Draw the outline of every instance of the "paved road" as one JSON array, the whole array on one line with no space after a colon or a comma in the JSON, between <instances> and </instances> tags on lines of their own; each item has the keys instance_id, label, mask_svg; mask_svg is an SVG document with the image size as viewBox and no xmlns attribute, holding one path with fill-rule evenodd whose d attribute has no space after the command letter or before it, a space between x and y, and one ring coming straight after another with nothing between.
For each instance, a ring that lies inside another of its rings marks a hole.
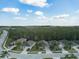
<instances>
[{"instance_id":1,"label":"paved road","mask_svg":"<svg viewBox=\"0 0 79 59\"><path fill-rule=\"evenodd\" d=\"M64 57L66 54L57 53L49 54L20 54L12 53L11 52L10 57L14 57L15 55L15 58L20 59L42 59L47 57L48 58L49 57L55 59L60 59L60 57Z\"/></svg>"},{"instance_id":2,"label":"paved road","mask_svg":"<svg viewBox=\"0 0 79 59\"><path fill-rule=\"evenodd\" d=\"M3 51L2 45L6 38L7 37L8 31L4 30L3 31L3 32L0 37L0 54L2 50Z\"/></svg>"},{"instance_id":3,"label":"paved road","mask_svg":"<svg viewBox=\"0 0 79 59\"><path fill-rule=\"evenodd\" d=\"M42 59L47 57L48 58L49 57L55 59L60 59L60 57L65 57L66 54L62 53L58 53L48 54L20 54L12 53L11 52L10 57L13 57L14 59L14 57L18 59ZM79 53L74 53L74 56L75 54L78 58L79 59Z\"/></svg>"}]
</instances>

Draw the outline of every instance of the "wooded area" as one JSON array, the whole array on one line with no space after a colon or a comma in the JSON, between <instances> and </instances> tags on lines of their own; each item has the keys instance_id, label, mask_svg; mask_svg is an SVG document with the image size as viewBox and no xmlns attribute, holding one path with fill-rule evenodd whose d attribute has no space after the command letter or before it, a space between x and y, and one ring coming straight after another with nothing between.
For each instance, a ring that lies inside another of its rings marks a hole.
<instances>
[{"instance_id":1,"label":"wooded area","mask_svg":"<svg viewBox=\"0 0 79 59\"><path fill-rule=\"evenodd\" d=\"M64 40L62 39L69 40L79 40L79 27L59 27L45 26L47 27L43 26L37 26L33 27L31 26L29 27L11 27L11 29L9 29L9 36L8 37L14 40L16 40L20 38L27 38L29 40L39 41L40 40L44 40L48 41L53 40Z\"/></svg>"}]
</instances>

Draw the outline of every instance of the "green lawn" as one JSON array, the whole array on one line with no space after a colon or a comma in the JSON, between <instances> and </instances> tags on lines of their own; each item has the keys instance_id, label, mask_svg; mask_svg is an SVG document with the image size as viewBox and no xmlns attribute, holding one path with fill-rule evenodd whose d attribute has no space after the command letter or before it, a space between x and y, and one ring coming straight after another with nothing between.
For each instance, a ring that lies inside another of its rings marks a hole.
<instances>
[{"instance_id":1,"label":"green lawn","mask_svg":"<svg viewBox=\"0 0 79 59\"><path fill-rule=\"evenodd\" d=\"M71 54L67 55L64 57L60 59L78 59L75 55Z\"/></svg>"},{"instance_id":2,"label":"green lawn","mask_svg":"<svg viewBox=\"0 0 79 59\"><path fill-rule=\"evenodd\" d=\"M0 31L0 36L2 33L2 31Z\"/></svg>"},{"instance_id":3,"label":"green lawn","mask_svg":"<svg viewBox=\"0 0 79 59\"><path fill-rule=\"evenodd\" d=\"M60 53L61 52L61 48L59 48L59 42L57 41L52 41L50 45L50 50L54 52L54 53L58 53L59 52Z\"/></svg>"},{"instance_id":4,"label":"green lawn","mask_svg":"<svg viewBox=\"0 0 79 59\"><path fill-rule=\"evenodd\" d=\"M42 43L37 43L32 47L31 51L43 51L44 49L44 45L43 47Z\"/></svg>"},{"instance_id":5,"label":"green lawn","mask_svg":"<svg viewBox=\"0 0 79 59\"><path fill-rule=\"evenodd\" d=\"M12 59L17 59L15 58L9 58Z\"/></svg>"},{"instance_id":6,"label":"green lawn","mask_svg":"<svg viewBox=\"0 0 79 59\"><path fill-rule=\"evenodd\" d=\"M74 48L70 48L72 49L66 50L71 53L76 53L77 52Z\"/></svg>"},{"instance_id":7,"label":"green lawn","mask_svg":"<svg viewBox=\"0 0 79 59\"><path fill-rule=\"evenodd\" d=\"M15 45L17 46L12 49L12 50L17 51L22 51L23 49L22 44L19 42L18 41Z\"/></svg>"},{"instance_id":8,"label":"green lawn","mask_svg":"<svg viewBox=\"0 0 79 59\"><path fill-rule=\"evenodd\" d=\"M42 58L45 59L54 59L52 58Z\"/></svg>"},{"instance_id":9,"label":"green lawn","mask_svg":"<svg viewBox=\"0 0 79 59\"><path fill-rule=\"evenodd\" d=\"M77 51L73 48L72 47L74 46L73 42L69 41L65 41L64 44L64 49L71 53L76 53Z\"/></svg>"},{"instance_id":10,"label":"green lawn","mask_svg":"<svg viewBox=\"0 0 79 59\"><path fill-rule=\"evenodd\" d=\"M8 49L9 44L10 44L12 39L8 38L6 38L6 42L5 47L7 47Z\"/></svg>"}]
</instances>

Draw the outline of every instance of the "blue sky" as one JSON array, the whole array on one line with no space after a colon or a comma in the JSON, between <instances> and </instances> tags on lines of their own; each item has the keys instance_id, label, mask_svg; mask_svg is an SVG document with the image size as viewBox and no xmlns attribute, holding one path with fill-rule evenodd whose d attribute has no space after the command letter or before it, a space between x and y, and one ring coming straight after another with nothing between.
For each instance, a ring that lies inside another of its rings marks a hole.
<instances>
[{"instance_id":1,"label":"blue sky","mask_svg":"<svg viewBox=\"0 0 79 59\"><path fill-rule=\"evenodd\" d=\"M28 26L32 25L30 26L39 25L44 25L59 26L79 26L79 0L0 0L0 26Z\"/></svg>"}]
</instances>

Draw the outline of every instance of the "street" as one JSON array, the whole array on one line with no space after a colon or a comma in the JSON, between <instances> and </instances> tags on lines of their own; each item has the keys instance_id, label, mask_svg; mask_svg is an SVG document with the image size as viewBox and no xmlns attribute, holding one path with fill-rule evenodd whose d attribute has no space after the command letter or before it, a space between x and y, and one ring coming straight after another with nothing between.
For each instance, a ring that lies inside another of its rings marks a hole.
<instances>
[{"instance_id":1,"label":"street","mask_svg":"<svg viewBox=\"0 0 79 59\"><path fill-rule=\"evenodd\" d=\"M2 50L3 52L3 50L2 46L7 36L8 32L9 31L3 30L3 32L0 37L0 54Z\"/></svg>"}]
</instances>

